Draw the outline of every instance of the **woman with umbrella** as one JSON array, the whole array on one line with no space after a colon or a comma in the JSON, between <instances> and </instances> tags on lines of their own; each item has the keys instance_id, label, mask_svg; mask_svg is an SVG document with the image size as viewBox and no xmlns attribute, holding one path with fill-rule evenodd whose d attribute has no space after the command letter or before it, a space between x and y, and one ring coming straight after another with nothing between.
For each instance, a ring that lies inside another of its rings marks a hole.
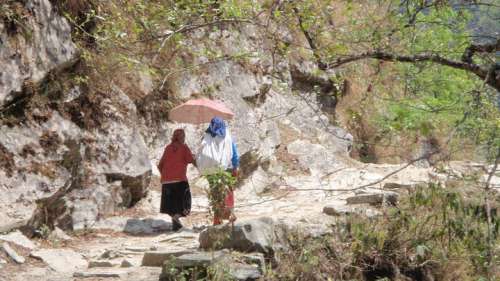
<instances>
[{"instance_id":1,"label":"woman with umbrella","mask_svg":"<svg viewBox=\"0 0 500 281\"><path fill-rule=\"evenodd\" d=\"M233 118L234 113L221 102L203 98L199 99L190 100L170 110L169 115L169 119L180 123L199 124L210 122L202 141L201 149L197 156L196 165L202 175L209 175L221 170L231 171L232 175L236 177L238 174L239 158L236 146L226 125L222 118L229 119ZM220 215L214 214L214 224L221 224L223 219L236 220L234 213L234 196L232 188L225 197L223 209Z\"/></svg>"}]
</instances>

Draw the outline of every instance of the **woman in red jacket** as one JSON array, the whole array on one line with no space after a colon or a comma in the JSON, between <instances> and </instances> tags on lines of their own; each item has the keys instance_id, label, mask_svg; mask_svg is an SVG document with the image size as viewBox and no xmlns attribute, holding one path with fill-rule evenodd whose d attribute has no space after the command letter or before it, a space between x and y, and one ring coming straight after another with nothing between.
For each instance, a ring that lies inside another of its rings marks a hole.
<instances>
[{"instance_id":1,"label":"woman in red jacket","mask_svg":"<svg viewBox=\"0 0 500 281\"><path fill-rule=\"evenodd\" d=\"M191 208L191 195L186 173L188 163L194 164L195 162L190 149L185 143L185 134L183 129L176 129L173 134L171 141L166 147L159 163L158 168L161 174L162 191L160 213L164 213L170 215L172 219L173 230L176 231L183 227L179 218L189 215Z\"/></svg>"}]
</instances>

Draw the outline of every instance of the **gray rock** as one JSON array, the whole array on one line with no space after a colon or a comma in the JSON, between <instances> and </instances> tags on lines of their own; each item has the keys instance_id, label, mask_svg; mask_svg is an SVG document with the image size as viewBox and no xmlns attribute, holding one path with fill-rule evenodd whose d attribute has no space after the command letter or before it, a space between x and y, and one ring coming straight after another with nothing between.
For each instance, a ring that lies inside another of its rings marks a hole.
<instances>
[{"instance_id":1,"label":"gray rock","mask_svg":"<svg viewBox=\"0 0 500 281\"><path fill-rule=\"evenodd\" d=\"M176 250L160 250L158 251L150 251L145 253L142 260L141 265L144 266L151 266L155 267L162 266L165 261L170 259L173 257L179 256L187 254L192 253L192 251L186 250L174 251Z\"/></svg>"},{"instance_id":2,"label":"gray rock","mask_svg":"<svg viewBox=\"0 0 500 281\"><path fill-rule=\"evenodd\" d=\"M265 266L264 261L264 256L260 253L256 253L249 255L244 255L235 252L231 253L224 250L222 251L201 252L199 251L183 255L176 257L172 257L169 261L164 263L162 274L159 280L171 280L176 277L171 275L170 274L173 268L177 269L177 272L188 272L189 269L193 269L198 275L203 276L208 267L210 267L222 276L231 277L231 280L255 280L263 276L263 270Z\"/></svg>"},{"instance_id":3,"label":"gray rock","mask_svg":"<svg viewBox=\"0 0 500 281\"><path fill-rule=\"evenodd\" d=\"M254 265L255 265L259 268L261 273L265 273L266 271L266 264L264 255L261 253L252 253L248 254L242 254L241 256L237 256L237 259L242 261L247 264Z\"/></svg>"},{"instance_id":4,"label":"gray rock","mask_svg":"<svg viewBox=\"0 0 500 281\"><path fill-rule=\"evenodd\" d=\"M94 268L111 267L115 267L119 265L119 263L115 261L105 260L91 260L90 262L89 260L88 268Z\"/></svg>"},{"instance_id":5,"label":"gray rock","mask_svg":"<svg viewBox=\"0 0 500 281\"><path fill-rule=\"evenodd\" d=\"M365 216L369 218L377 216L381 213L380 212L371 208L370 207L369 205L357 204L356 206L352 206L340 205L342 206L334 205L328 205L323 208L323 212L328 215L335 216L343 216L355 214Z\"/></svg>"},{"instance_id":6,"label":"gray rock","mask_svg":"<svg viewBox=\"0 0 500 281\"><path fill-rule=\"evenodd\" d=\"M328 205L323 207L323 213L328 214L326 215L339 216L348 215L354 213L353 208L349 207L351 206L340 205L342 206L336 205Z\"/></svg>"},{"instance_id":7,"label":"gray rock","mask_svg":"<svg viewBox=\"0 0 500 281\"><path fill-rule=\"evenodd\" d=\"M0 65L2 65L0 72L0 106L13 99L13 92L20 92L25 81L31 81L36 83L42 80L51 70L64 68L73 61L77 52L76 47L71 39L71 29L66 19L60 16L52 6L49 0L31 0L25 1L24 6L29 12L29 16L23 19L23 24L30 33L29 40L22 38L25 34L24 28L20 28L20 32L14 36L19 38L13 39L8 34L7 28L2 27L0 30L0 40L2 43L2 48L0 48Z\"/></svg>"},{"instance_id":8,"label":"gray rock","mask_svg":"<svg viewBox=\"0 0 500 281\"><path fill-rule=\"evenodd\" d=\"M54 240L63 241L67 241L72 240L72 238L64 232L64 231L57 227L56 226L49 236L49 239Z\"/></svg>"},{"instance_id":9,"label":"gray rock","mask_svg":"<svg viewBox=\"0 0 500 281\"><path fill-rule=\"evenodd\" d=\"M258 266L240 263L232 263L228 265L229 269L229 274L236 280L246 281L249 280L256 280L261 277L262 277L263 273L261 271Z\"/></svg>"},{"instance_id":10,"label":"gray rock","mask_svg":"<svg viewBox=\"0 0 500 281\"><path fill-rule=\"evenodd\" d=\"M135 235L146 234L153 234L168 231L172 229L171 223L163 220L153 219L129 219L126 224L123 230L124 232Z\"/></svg>"},{"instance_id":11,"label":"gray rock","mask_svg":"<svg viewBox=\"0 0 500 281\"><path fill-rule=\"evenodd\" d=\"M2 244L2 248L9 257L13 259L16 263L22 264L25 263L25 258L17 253L14 249L11 248L7 242L5 242Z\"/></svg>"},{"instance_id":12,"label":"gray rock","mask_svg":"<svg viewBox=\"0 0 500 281\"><path fill-rule=\"evenodd\" d=\"M425 188L427 184L423 183L411 184L404 184L392 182L388 182L383 185L383 189L390 189L397 190L401 189L408 190L414 190L418 188Z\"/></svg>"},{"instance_id":13,"label":"gray rock","mask_svg":"<svg viewBox=\"0 0 500 281\"><path fill-rule=\"evenodd\" d=\"M264 256L262 253L257 253L248 253L244 254L243 252L240 257L248 264L257 264L261 266L263 266L265 265L265 261Z\"/></svg>"},{"instance_id":14,"label":"gray rock","mask_svg":"<svg viewBox=\"0 0 500 281\"><path fill-rule=\"evenodd\" d=\"M160 276L160 281L167 281L178 280L179 274L189 278L189 275L195 273L195 275L204 276L208 267L213 265L215 270L219 271L223 265L224 272L227 268L227 259L229 256L228 252L222 251L217 251L213 252L195 252L177 257L173 257L166 261L162 267L162 272Z\"/></svg>"},{"instance_id":15,"label":"gray rock","mask_svg":"<svg viewBox=\"0 0 500 281\"><path fill-rule=\"evenodd\" d=\"M97 229L108 229L119 232L124 232L133 235L149 235L161 233L166 232L171 230L171 222L166 221L162 219L152 218L140 219L125 217L111 217L96 222L90 228Z\"/></svg>"},{"instance_id":16,"label":"gray rock","mask_svg":"<svg viewBox=\"0 0 500 281\"><path fill-rule=\"evenodd\" d=\"M125 247L125 250L133 252L145 252L151 250L150 247L142 247L139 246L135 247Z\"/></svg>"},{"instance_id":17,"label":"gray rock","mask_svg":"<svg viewBox=\"0 0 500 281\"><path fill-rule=\"evenodd\" d=\"M28 249L32 250L36 248L36 245L19 231L15 231L5 235L0 235L0 240L9 242Z\"/></svg>"},{"instance_id":18,"label":"gray rock","mask_svg":"<svg viewBox=\"0 0 500 281\"><path fill-rule=\"evenodd\" d=\"M172 261L175 266L179 268L202 267L206 267L214 263L223 259L228 253L223 251L212 251L210 252L195 252L178 256L173 258Z\"/></svg>"},{"instance_id":19,"label":"gray rock","mask_svg":"<svg viewBox=\"0 0 500 281\"><path fill-rule=\"evenodd\" d=\"M259 252L271 257L274 255L275 250L280 243L280 236L281 226L277 225L273 219L265 217L246 221L240 221L235 224L233 229L230 225L211 226L201 232L199 237L200 247L204 249L232 249L244 252Z\"/></svg>"},{"instance_id":20,"label":"gray rock","mask_svg":"<svg viewBox=\"0 0 500 281\"><path fill-rule=\"evenodd\" d=\"M366 194L361 194L346 198L347 204L363 204L380 205L384 203L388 203L393 205L397 204L398 199L400 195L394 192L382 192L384 193Z\"/></svg>"},{"instance_id":21,"label":"gray rock","mask_svg":"<svg viewBox=\"0 0 500 281\"><path fill-rule=\"evenodd\" d=\"M297 156L299 161L299 165L304 169L314 169L321 173L326 173L331 170L339 169L334 164L339 162L335 159L335 154L331 153L327 147L321 144L312 143L308 140L297 140L287 145L287 150L289 153Z\"/></svg>"},{"instance_id":22,"label":"gray rock","mask_svg":"<svg viewBox=\"0 0 500 281\"><path fill-rule=\"evenodd\" d=\"M35 251L31 253L31 256L38 258L45 262L49 267L58 272L74 272L80 269L88 268L88 264L81 254L67 249L40 249L42 250Z\"/></svg>"},{"instance_id":23,"label":"gray rock","mask_svg":"<svg viewBox=\"0 0 500 281\"><path fill-rule=\"evenodd\" d=\"M6 214L0 214L0 233L4 233L12 231L12 230L17 229L27 224L28 220L26 219L20 219L22 220L6 217Z\"/></svg>"},{"instance_id":24,"label":"gray rock","mask_svg":"<svg viewBox=\"0 0 500 281\"><path fill-rule=\"evenodd\" d=\"M72 222L74 230L78 230L89 229L94 224L99 213L98 206L94 200L89 199L87 200L80 200L73 203Z\"/></svg>"},{"instance_id":25,"label":"gray rock","mask_svg":"<svg viewBox=\"0 0 500 281\"><path fill-rule=\"evenodd\" d=\"M125 268L133 267L135 265L132 262L126 259L125 259L121 262L120 267Z\"/></svg>"},{"instance_id":26,"label":"gray rock","mask_svg":"<svg viewBox=\"0 0 500 281\"><path fill-rule=\"evenodd\" d=\"M84 271L79 271L74 273L72 277L81 278L123 278L127 275L127 271L122 269L94 269L96 270Z\"/></svg>"},{"instance_id":27,"label":"gray rock","mask_svg":"<svg viewBox=\"0 0 500 281\"><path fill-rule=\"evenodd\" d=\"M120 251L110 250L105 250L100 256L99 258L102 259L112 259L120 257L124 256L123 255Z\"/></svg>"}]
</instances>

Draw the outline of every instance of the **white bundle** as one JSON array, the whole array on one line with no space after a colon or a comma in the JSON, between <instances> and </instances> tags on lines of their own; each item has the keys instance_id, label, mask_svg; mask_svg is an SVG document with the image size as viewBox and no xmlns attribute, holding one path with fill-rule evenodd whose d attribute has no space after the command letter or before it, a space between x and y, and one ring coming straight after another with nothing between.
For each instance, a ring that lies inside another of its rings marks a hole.
<instances>
[{"instance_id":1,"label":"white bundle","mask_svg":"<svg viewBox=\"0 0 500 281\"><path fill-rule=\"evenodd\" d=\"M232 144L232 138L230 133L228 129L226 129L226 133L224 138L219 136L212 137L209 133L205 133L202 141L201 146L196 158L197 167L201 175L205 175L215 173L220 170L225 170L231 168L232 166L231 160L233 155Z\"/></svg>"}]
</instances>

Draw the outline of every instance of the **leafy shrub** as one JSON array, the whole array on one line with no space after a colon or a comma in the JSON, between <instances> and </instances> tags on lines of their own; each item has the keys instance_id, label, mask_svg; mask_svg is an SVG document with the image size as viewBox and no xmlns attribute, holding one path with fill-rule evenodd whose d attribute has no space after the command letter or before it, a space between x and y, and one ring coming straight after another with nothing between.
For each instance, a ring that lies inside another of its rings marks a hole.
<instances>
[{"instance_id":1,"label":"leafy shrub","mask_svg":"<svg viewBox=\"0 0 500 281\"><path fill-rule=\"evenodd\" d=\"M216 173L205 176L209 183L209 187L207 191L208 201L209 199L210 210L214 216L219 217L223 217L224 207L224 201L227 195L236 183L236 178L229 172L221 170Z\"/></svg>"},{"instance_id":2,"label":"leafy shrub","mask_svg":"<svg viewBox=\"0 0 500 281\"><path fill-rule=\"evenodd\" d=\"M397 208L389 209L385 215L374 222L367 220L357 221L352 223L351 233L353 237L352 248L355 257L354 263L362 266L365 276L372 274L381 274L391 278L400 274L422 281L425 275L432 275L437 280L476 280L480 276L486 277L490 266L489 259L491 257L491 265L498 264L499 258L498 253L494 253L489 257L492 250L489 244L490 238L498 243L500 220L495 211L491 213L493 218L492 224L488 225L485 207L477 198L470 200L465 200L462 193L455 190L445 189L438 185L431 184L426 188L419 188Z\"/></svg>"},{"instance_id":3,"label":"leafy shrub","mask_svg":"<svg viewBox=\"0 0 500 281\"><path fill-rule=\"evenodd\" d=\"M267 280L493 280L499 269L500 257L499 249L494 245L500 245L500 219L497 212L499 200L498 195L488 194L492 200L491 223L488 224L484 201L485 191L473 187L449 189L431 183L428 187L422 187L414 191L397 206L384 210L384 215L374 218L367 218L354 215L345 218L335 226L333 235L319 239L305 239L299 235L292 235L289 242L290 246L288 250L281 253L281 264L267 274Z\"/></svg>"}]
</instances>

